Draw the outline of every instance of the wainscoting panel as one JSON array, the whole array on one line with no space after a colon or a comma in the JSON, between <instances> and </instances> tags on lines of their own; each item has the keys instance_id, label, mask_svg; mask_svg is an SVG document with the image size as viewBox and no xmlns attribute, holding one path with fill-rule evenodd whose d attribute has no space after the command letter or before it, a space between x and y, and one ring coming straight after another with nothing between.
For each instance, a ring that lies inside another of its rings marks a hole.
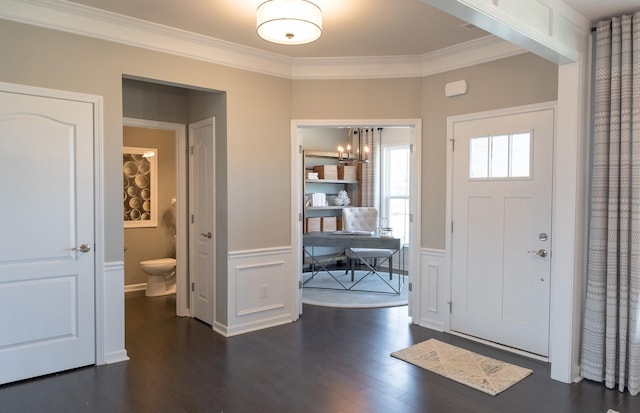
<instances>
[{"instance_id":1,"label":"wainscoting panel","mask_svg":"<svg viewBox=\"0 0 640 413\"><path fill-rule=\"evenodd\" d=\"M426 294L426 306L427 310L433 312L437 312L438 302L438 276L439 266L435 264L428 264L426 271L426 281L428 282Z\"/></svg>"},{"instance_id":2,"label":"wainscoting panel","mask_svg":"<svg viewBox=\"0 0 640 413\"><path fill-rule=\"evenodd\" d=\"M228 325L224 326L218 325L214 326L217 331L226 336L231 336L287 323L295 320L296 297L291 295L291 284L296 282L294 266L294 258L291 247L282 247L247 251L233 252L229 254L228 264L229 272L229 280Z\"/></svg>"},{"instance_id":3,"label":"wainscoting panel","mask_svg":"<svg viewBox=\"0 0 640 413\"><path fill-rule=\"evenodd\" d=\"M275 261L273 262L266 262L253 265L240 266L236 267L236 277L237 291L242 293L236 295L236 316L244 316L271 310L285 308L286 294L285 281L286 275L284 271L285 261Z\"/></svg>"},{"instance_id":4,"label":"wainscoting panel","mask_svg":"<svg viewBox=\"0 0 640 413\"><path fill-rule=\"evenodd\" d=\"M422 298L419 325L440 331L448 330L449 318L450 285L449 278L449 266L448 257L446 251L442 250L429 249L423 248L421 252L421 289L420 294Z\"/></svg>"},{"instance_id":5,"label":"wainscoting panel","mask_svg":"<svg viewBox=\"0 0 640 413\"><path fill-rule=\"evenodd\" d=\"M104 342L96 344L101 354L97 354L98 364L109 364L128 360L127 352L125 348L124 325L125 318L124 297L124 262L109 262L104 264L102 283L103 298L96 301L96 320L104 320L104 326L96 325L96 329L103 329Z\"/></svg>"}]
</instances>

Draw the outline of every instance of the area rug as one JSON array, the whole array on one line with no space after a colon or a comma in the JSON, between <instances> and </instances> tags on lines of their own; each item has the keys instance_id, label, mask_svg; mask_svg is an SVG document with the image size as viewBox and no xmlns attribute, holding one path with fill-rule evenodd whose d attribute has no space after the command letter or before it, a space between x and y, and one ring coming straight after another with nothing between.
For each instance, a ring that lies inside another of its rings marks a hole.
<instances>
[{"instance_id":1,"label":"area rug","mask_svg":"<svg viewBox=\"0 0 640 413\"><path fill-rule=\"evenodd\" d=\"M432 339L423 342L407 348L391 353L391 356L415 365L494 396L510 387L531 374L532 370L524 368L480 355L464 349Z\"/></svg>"},{"instance_id":2,"label":"area rug","mask_svg":"<svg viewBox=\"0 0 640 413\"><path fill-rule=\"evenodd\" d=\"M332 278L325 272L319 272L310 280L311 273L303 273L304 286L303 291L303 303L318 306L345 308L373 308L390 307L408 305L408 289L406 283L402 285L400 294L395 294L387 284L375 275L369 275L360 282L354 286L354 290L346 291ZM332 271L334 276L348 288L353 286L350 273L345 275L343 270ZM388 280L388 274L381 273L394 288L398 290L398 275L394 275L392 280ZM359 280L367 271L356 271L354 279ZM407 281L405 276L402 281Z\"/></svg>"}]
</instances>

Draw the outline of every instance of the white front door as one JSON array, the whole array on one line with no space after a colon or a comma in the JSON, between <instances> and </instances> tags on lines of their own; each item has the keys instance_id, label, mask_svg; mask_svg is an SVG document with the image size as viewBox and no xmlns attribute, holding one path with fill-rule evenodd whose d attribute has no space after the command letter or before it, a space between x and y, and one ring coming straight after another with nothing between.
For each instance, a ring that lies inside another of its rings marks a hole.
<instances>
[{"instance_id":1,"label":"white front door","mask_svg":"<svg viewBox=\"0 0 640 413\"><path fill-rule=\"evenodd\" d=\"M0 91L0 192L3 200L0 209L0 384L78 367L95 363L94 275L94 246L93 105L86 102Z\"/></svg>"},{"instance_id":2,"label":"white front door","mask_svg":"<svg viewBox=\"0 0 640 413\"><path fill-rule=\"evenodd\" d=\"M452 257L452 296L451 329L470 335L548 357L549 320L552 182L554 111L550 109L533 111L458 121L453 124L454 148L453 156Z\"/></svg>"},{"instance_id":3,"label":"white front door","mask_svg":"<svg viewBox=\"0 0 640 413\"><path fill-rule=\"evenodd\" d=\"M193 317L212 325L214 321L215 223L214 207L215 195L214 154L215 132L215 120L212 118L189 124L190 165L189 171L190 227L190 238L189 249L190 263L189 270L192 294L192 299Z\"/></svg>"}]
</instances>

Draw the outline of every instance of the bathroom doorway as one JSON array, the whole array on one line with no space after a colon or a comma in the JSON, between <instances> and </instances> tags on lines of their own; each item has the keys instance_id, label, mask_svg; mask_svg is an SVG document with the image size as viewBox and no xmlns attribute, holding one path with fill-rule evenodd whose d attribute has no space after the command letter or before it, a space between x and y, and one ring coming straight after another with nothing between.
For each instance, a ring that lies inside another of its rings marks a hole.
<instances>
[{"instance_id":1,"label":"bathroom doorway","mask_svg":"<svg viewBox=\"0 0 640 413\"><path fill-rule=\"evenodd\" d=\"M189 162L187 125L205 119L216 118L215 131L217 137L215 147L216 194L220 194L219 200L223 203L226 198L226 93L221 91L205 90L191 86L172 84L161 81L137 78L125 77L122 82L124 125L169 131L174 134L175 159L174 178L176 183L174 192L168 201L170 206L175 196L175 245L170 238L171 247L175 247L176 269L176 315L181 316L194 316L190 298L191 294L189 267L189 196L188 192ZM139 259L127 256L130 251L128 237L124 237L127 250L125 254L125 292L138 290L142 295L143 283L129 278L126 270L134 266L140 268ZM216 240L216 254L227 250L224 228L212 228L212 235ZM216 282L216 274L226 273L226 260L215 260L215 269L209 275L213 286ZM226 208L217 203L212 206L211 212L219 222L226 222ZM167 209L166 201L158 200L158 226L162 225L163 209ZM171 249L158 250L156 258L164 258ZM170 234L171 223L163 229ZM212 308L216 297L212 297Z\"/></svg>"},{"instance_id":2,"label":"bathroom doorway","mask_svg":"<svg viewBox=\"0 0 640 413\"><path fill-rule=\"evenodd\" d=\"M188 315L187 294L187 258L183 256L186 248L176 248L186 242L185 219L177 217L185 217L187 204L185 184L181 179L186 176L186 162L179 154L184 153L186 146L186 126L181 124L130 118L123 118L123 153L129 150L142 152L151 150L154 154L154 174L153 179L157 181L155 194L150 200L157 205L152 209L153 218L148 225L127 226L131 218L127 213L127 201L132 202L137 198L129 199L125 189L122 196L125 200L123 220L125 224L124 235L125 255L125 292L144 291L146 295L157 296L176 293L176 315ZM167 278L163 284L152 287L148 284L152 278L142 269L141 262L155 262L166 261L171 258L175 259L175 271L169 269L166 274L160 274ZM148 213L148 208L140 208L141 213Z\"/></svg>"}]
</instances>

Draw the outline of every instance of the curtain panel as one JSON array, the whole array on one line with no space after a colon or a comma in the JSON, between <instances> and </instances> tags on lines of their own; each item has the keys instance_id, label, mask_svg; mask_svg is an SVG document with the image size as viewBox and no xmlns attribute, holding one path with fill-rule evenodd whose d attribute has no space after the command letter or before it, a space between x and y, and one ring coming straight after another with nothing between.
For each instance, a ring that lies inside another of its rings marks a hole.
<instances>
[{"instance_id":1,"label":"curtain panel","mask_svg":"<svg viewBox=\"0 0 640 413\"><path fill-rule=\"evenodd\" d=\"M634 396L640 392L640 208L640 11L631 16L623 16L598 23L594 35L594 95L589 234L586 296L583 326L581 365L583 378L603 382L609 388L627 389Z\"/></svg>"},{"instance_id":2,"label":"curtain panel","mask_svg":"<svg viewBox=\"0 0 640 413\"><path fill-rule=\"evenodd\" d=\"M381 136L381 128L376 129L372 128L368 128L359 130L362 147L367 146L369 149L369 163L362 163L361 191L362 197L361 206L374 207L380 211L380 190Z\"/></svg>"}]
</instances>

